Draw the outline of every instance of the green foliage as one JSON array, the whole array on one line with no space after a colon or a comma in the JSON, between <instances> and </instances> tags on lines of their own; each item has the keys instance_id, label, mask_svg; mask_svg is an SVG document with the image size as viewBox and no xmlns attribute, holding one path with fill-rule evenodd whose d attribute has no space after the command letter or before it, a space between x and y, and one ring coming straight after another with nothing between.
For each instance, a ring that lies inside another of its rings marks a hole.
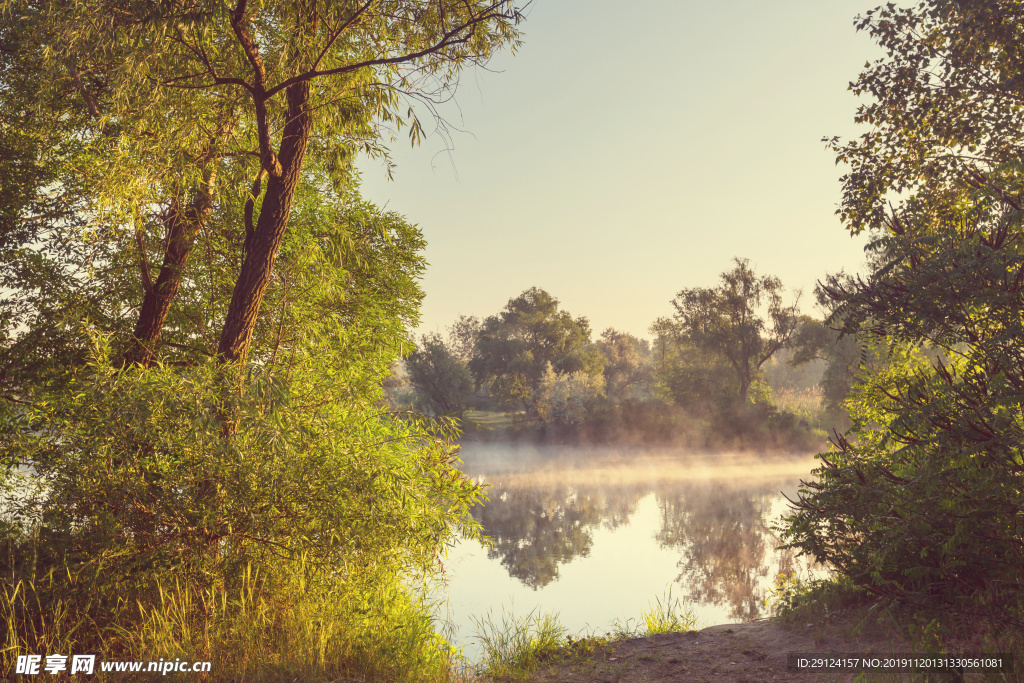
<instances>
[{"instance_id":1,"label":"green foliage","mask_svg":"<svg viewBox=\"0 0 1024 683\"><path fill-rule=\"evenodd\" d=\"M534 396L535 408L540 419L547 424L568 426L581 424L584 420L589 406L604 395L604 377L600 375L589 375L585 372L579 371L570 374L554 372L550 363L547 363Z\"/></svg>"},{"instance_id":2,"label":"green foliage","mask_svg":"<svg viewBox=\"0 0 1024 683\"><path fill-rule=\"evenodd\" d=\"M1014 604L1020 596L1019 577L1013 566L1020 551L1019 520L1024 499L1015 473L1020 469L1020 410L1013 385L989 382L987 372L973 353L933 367L913 348L895 343L889 350L885 369L863 377L846 404L853 424L849 438L839 438L834 451L820 456L823 464L815 473L817 478L802 489L797 511L787 519L786 540L876 593L931 605L973 602L963 609L997 612Z\"/></svg>"},{"instance_id":3,"label":"green foliage","mask_svg":"<svg viewBox=\"0 0 1024 683\"><path fill-rule=\"evenodd\" d=\"M484 653L481 669L490 678L500 678L519 675L537 667L541 663L555 657L560 649L569 642L569 632L560 622L556 615L534 611L523 617L518 617L507 611L502 612L500 625L490 615L475 620L476 633Z\"/></svg>"},{"instance_id":4,"label":"green foliage","mask_svg":"<svg viewBox=\"0 0 1024 683\"><path fill-rule=\"evenodd\" d=\"M603 369L603 360L599 351L591 344L589 322L583 317L573 319L568 312L559 310L558 300L543 290L532 288L509 301L502 313L483 320L476 337L476 344L470 368L478 383L488 385L492 397L504 406L523 406L533 418L536 412L536 394L546 367L550 364L554 372L566 374L582 372L590 376L600 375Z\"/></svg>"},{"instance_id":5,"label":"green foliage","mask_svg":"<svg viewBox=\"0 0 1024 683\"><path fill-rule=\"evenodd\" d=\"M8 642L21 648L75 644L78 651L144 653L159 645L186 652L222 650L223 658L240 657L239 666L297 666L282 629L301 639L310 614L334 615L339 625L321 643L324 666L356 671L375 660L386 679L391 666L444 652L402 579L434 572L445 542L456 533L476 533L468 511L481 497L480 489L459 474L450 433L424 423L398 419L380 407L381 383L405 343L405 330L417 317L423 237L400 217L382 213L350 194L327 205L324 197L303 192L255 333L247 366L235 368L215 362L216 334L206 336L230 292L222 278L198 278L182 301L184 312L202 313L203 326L174 330L168 339L184 341L160 354L157 365L123 367L116 336L97 326L26 316L1 351L8 360L39 352L36 340L47 335L60 340L61 364L27 365L6 376L18 400L2 402L4 575L21 593L8 596ZM131 288L106 304L112 310L130 311ZM77 318L56 296L51 305L68 321ZM418 652L391 652L415 642ZM259 579L247 588L249 570Z\"/></svg>"},{"instance_id":6,"label":"green foliage","mask_svg":"<svg viewBox=\"0 0 1024 683\"><path fill-rule=\"evenodd\" d=\"M695 630L697 620L693 613L683 608L678 598L672 599L671 588L663 601L659 596L654 604L649 604L649 609L641 611L641 619L645 625L644 635L655 635L673 633L685 633Z\"/></svg>"},{"instance_id":7,"label":"green foliage","mask_svg":"<svg viewBox=\"0 0 1024 683\"><path fill-rule=\"evenodd\" d=\"M794 572L780 572L774 579L765 604L773 617L784 622L802 624L812 621L822 624L841 622L858 624L854 632L867 625L870 617L882 617L888 611L869 592L852 584L847 578L840 576L829 579L812 579L803 577ZM887 626L891 624L877 624Z\"/></svg>"},{"instance_id":8,"label":"green foliage","mask_svg":"<svg viewBox=\"0 0 1024 683\"><path fill-rule=\"evenodd\" d=\"M816 360L827 360L830 349L834 344L838 335L820 320L808 315L800 315L788 345L792 352L789 362L792 366L797 367Z\"/></svg>"},{"instance_id":9,"label":"green foliage","mask_svg":"<svg viewBox=\"0 0 1024 683\"><path fill-rule=\"evenodd\" d=\"M619 332L612 328L604 330L596 345L605 359L604 376L607 397L614 403L619 403L624 400L650 398L653 390L652 360L649 342L626 333Z\"/></svg>"},{"instance_id":10,"label":"green foliage","mask_svg":"<svg viewBox=\"0 0 1024 683\"><path fill-rule=\"evenodd\" d=\"M655 339L652 353L656 393L662 400L671 401L699 415L719 415L757 396L750 395L751 387L758 394L760 368L785 344L795 325L795 307L783 308L781 302L781 283L775 278L756 278L745 260L736 259L736 269L722 275L722 285L716 289L700 288L681 291L673 302L678 312L674 318L661 318L650 327ZM756 310L766 298L774 328L770 334L763 335L765 323Z\"/></svg>"},{"instance_id":11,"label":"green foliage","mask_svg":"<svg viewBox=\"0 0 1024 683\"><path fill-rule=\"evenodd\" d=\"M468 363L473 356L481 324L480 320L474 316L461 315L448 329L447 343L452 353L459 359Z\"/></svg>"},{"instance_id":12,"label":"green foliage","mask_svg":"<svg viewBox=\"0 0 1024 683\"><path fill-rule=\"evenodd\" d=\"M200 3L170 7L114 6L96 2L66 5L12 1L3 3L12 43L17 47L14 70L32 83L28 105L37 112L71 110L79 113L75 124L97 150L95 173L115 182L99 190L120 211L154 197L162 202L173 196L174 178L188 188L208 162L217 163L236 201L245 202L249 183L261 166L273 177L276 158L272 143L288 115L287 88L311 81L317 137L311 151L336 173L349 165L354 143L373 153L387 154L379 140L406 126L413 141L421 139L423 127L410 104L410 98L431 101L452 96L461 69L484 62L502 46L518 47L520 10L510 3L433 3L404 0L376 0L366 3L344 2L315 6L284 2L211 7ZM241 175L224 176L231 167L227 146ZM125 175L140 170L135 180Z\"/></svg>"},{"instance_id":13,"label":"green foliage","mask_svg":"<svg viewBox=\"0 0 1024 683\"><path fill-rule=\"evenodd\" d=\"M799 417L774 409L771 390L758 369L782 346L795 323L795 308L781 306L780 284L775 278L756 278L746 262L738 261L734 272L723 274L723 285L708 295L732 302L736 326L747 336L715 345L728 336L732 318L723 314L718 335L692 333L680 320L662 319L653 324L654 343L607 328L595 345L590 343L589 326L584 318L572 319L547 292L534 288L509 301L504 311L481 322L465 316L452 327L445 345L451 356L465 357L478 384L497 405L520 417L516 435L603 442L683 443L697 447L737 446L757 441L775 447L806 447L810 433ZM757 352L744 361L750 366L742 372L723 349L735 346ZM774 329L764 333L765 324L754 309L765 302Z\"/></svg>"},{"instance_id":14,"label":"green foliage","mask_svg":"<svg viewBox=\"0 0 1024 683\"><path fill-rule=\"evenodd\" d=\"M651 331L655 336L652 352L656 396L664 402L682 406L697 414L704 414L721 409L731 403L739 391L735 374L724 358L711 350L694 345L684 338L675 322L662 317L652 325Z\"/></svg>"},{"instance_id":15,"label":"green foliage","mask_svg":"<svg viewBox=\"0 0 1024 683\"><path fill-rule=\"evenodd\" d=\"M102 3L66 5L11 0L3 3L0 121L30 120L24 140L3 140L21 162L4 164L18 190L7 196L20 208L43 205L40 196L55 195L58 210L37 214L13 235L11 272L41 273L56 285L34 296L28 287L18 294L21 315L83 292L91 322L114 335L127 364L151 365L166 347L192 346L198 336L218 338L215 354L227 362L240 362L248 353L290 222L299 218L297 195L312 188L327 195L345 195L356 149L387 157L381 140L406 125L414 142L423 132L412 101L421 101L436 118L433 104L452 95L462 68L483 63L498 49L517 46L521 10L503 0L496 3L346 2L325 7L240 3L228 6L118 7ZM32 150L47 151L44 179L23 162ZM132 315L112 304L126 298L134 310Z\"/></svg>"},{"instance_id":16,"label":"green foliage","mask_svg":"<svg viewBox=\"0 0 1024 683\"><path fill-rule=\"evenodd\" d=\"M436 415L453 414L462 415L472 398L473 380L467 364L452 353L445 341L437 334L423 335L419 344L406 360L406 366L411 382L425 400L432 413Z\"/></svg>"},{"instance_id":17,"label":"green foliage","mask_svg":"<svg viewBox=\"0 0 1024 683\"><path fill-rule=\"evenodd\" d=\"M874 346L861 334L842 330L842 321L833 320L830 324L804 315L789 345L793 353L787 364L794 366L805 366L816 361L824 362L824 368L819 382L826 419L833 429L840 425L844 432L850 425L844 406L845 401L860 373L881 369L886 360L877 354ZM820 287L816 292L822 305L827 305L828 297ZM849 280L841 275L834 277L836 281Z\"/></svg>"},{"instance_id":18,"label":"green foliage","mask_svg":"<svg viewBox=\"0 0 1024 683\"><path fill-rule=\"evenodd\" d=\"M1024 131L1020 118L1019 104L1024 85L1021 78L1019 28L1024 12L1020 5L999 0L980 0L967 3L954 0L928 0L908 8L889 3L858 17L857 28L866 31L887 53L866 67L850 88L857 95L870 95L870 101L858 108L856 120L871 127L856 140L845 142L835 138L828 140L839 160L851 166L843 179L843 196L839 214L851 231L887 231L891 221L890 203L899 194L903 213L929 207L953 207L961 200L960 188L975 191L974 204L998 215L1005 202L1018 203L1016 187L1020 170L1019 151Z\"/></svg>"},{"instance_id":19,"label":"green foliage","mask_svg":"<svg viewBox=\"0 0 1024 683\"><path fill-rule=\"evenodd\" d=\"M756 277L747 260L736 258L736 268L721 275L721 284L716 288L693 288L680 291L672 302L677 312L672 320L660 322L659 327L670 329L680 341L705 353L721 357L734 374L740 403L746 401L748 389L755 381L761 367L787 343L797 325L796 304L787 307L782 304L782 281L770 276ZM767 307L767 320L758 313L762 305Z\"/></svg>"},{"instance_id":20,"label":"green foliage","mask_svg":"<svg viewBox=\"0 0 1024 683\"><path fill-rule=\"evenodd\" d=\"M1001 2L962 3L932 0L908 9L886 6L868 14L861 23L889 54L865 70L853 88L876 99L859 110L858 118L875 126L858 141L835 145L840 160L850 162L841 213L851 231L873 230L873 273L866 279L829 278L822 288L834 306L832 321L849 333L868 333L881 366L863 371L847 404L853 425L846 438L840 438L804 489L785 530L787 542L829 564L874 594L1019 624L1024 613L1024 590L1019 569L1024 559L1024 489L1021 485L1024 389L1021 360L1024 254L1020 211L1019 148L1024 130L1019 120L1021 7ZM895 209L887 203L898 192L903 200Z\"/></svg>"},{"instance_id":21,"label":"green foliage","mask_svg":"<svg viewBox=\"0 0 1024 683\"><path fill-rule=\"evenodd\" d=\"M33 470L41 486L38 494L16 506L21 519L39 521L43 533L55 533L59 561L91 568L112 584L151 570L192 573L207 570L207 555L232 564L243 562L267 563L303 555L319 565L359 567L384 561L427 569L434 558L434 540L448 536L448 515L464 513L474 500L473 487L459 477L448 486L454 456L421 431L388 419L371 405L340 401L320 379L318 365L293 366L291 383L253 371L237 382L238 393L226 401L219 397L218 369L212 364L186 370L167 368L138 373L116 371L100 356L65 382L63 390L29 408L23 416L26 428L12 450ZM228 412L245 427L234 440L223 440L216 411ZM301 389L313 389L322 406L311 405Z\"/></svg>"},{"instance_id":22,"label":"green foliage","mask_svg":"<svg viewBox=\"0 0 1024 683\"><path fill-rule=\"evenodd\" d=\"M776 575L764 605L771 611L775 612L789 609L793 607L799 598L806 590L802 582L794 572L789 573L781 572Z\"/></svg>"},{"instance_id":23,"label":"green foliage","mask_svg":"<svg viewBox=\"0 0 1024 683\"><path fill-rule=\"evenodd\" d=\"M69 4L12 0L0 3L0 244L0 502L5 579L25 590L7 599L22 612L9 636L20 646L42 631L61 647L73 637L98 652L131 647L138 630L240 633L236 653L288 628L332 600L359 602L378 592L381 624L401 612L418 613L400 579L433 572L445 543L455 532L475 533L468 511L481 491L457 472L450 428L399 418L383 409L381 386L419 314L422 237L415 227L358 199L350 160L357 149L387 157L382 141L406 124L415 143L423 132L412 102L430 105L453 94L460 71L519 41L520 10L510 3L389 1L321 5L238 2L234 6ZM401 639L347 622L333 637L370 643ZM232 613L207 609L218 600L237 603ZM194 617L165 621L202 603ZM264 600L237 601L250 588ZM278 637L279 654L293 644Z\"/></svg>"}]
</instances>

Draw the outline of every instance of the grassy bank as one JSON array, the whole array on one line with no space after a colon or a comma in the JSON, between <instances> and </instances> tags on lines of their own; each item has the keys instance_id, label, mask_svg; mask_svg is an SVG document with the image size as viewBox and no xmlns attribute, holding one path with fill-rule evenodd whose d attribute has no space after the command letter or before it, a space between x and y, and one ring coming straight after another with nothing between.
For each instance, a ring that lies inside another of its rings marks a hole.
<instances>
[{"instance_id":1,"label":"grassy bank","mask_svg":"<svg viewBox=\"0 0 1024 683\"><path fill-rule=\"evenodd\" d=\"M9 583L0 588L0 624L3 628L0 657L1 670L14 674L17 655L43 655L42 666L49 654L97 654L93 681L152 680L154 673L101 672L101 662L174 662L211 662L210 672L187 673L188 681L265 683L358 681L364 683L414 681L428 683L450 683L460 680L458 654L437 631L429 608L399 581L314 582L296 572L289 581L272 583L250 570L235 589L216 587L201 590L184 585L157 586L157 599L147 603L123 601L100 623L72 596L56 597L44 576L35 582Z\"/></svg>"},{"instance_id":2,"label":"grassy bank","mask_svg":"<svg viewBox=\"0 0 1024 683\"><path fill-rule=\"evenodd\" d=\"M490 614L476 621L476 635L483 648L483 657L474 674L486 681L520 680L539 667L568 663L580 663L617 642L628 639L670 633L686 633L696 628L696 617L669 593L664 599L658 598L647 609L642 611L639 619L613 623L608 632L601 634L572 632L562 625L557 615L535 611L521 618L504 611L499 619Z\"/></svg>"},{"instance_id":3,"label":"grassy bank","mask_svg":"<svg viewBox=\"0 0 1024 683\"><path fill-rule=\"evenodd\" d=\"M770 601L773 617L753 623L717 626L695 632L693 616L676 601L658 602L635 623L614 626L606 635L569 634L554 615L532 614L519 619L505 613L500 620L487 619L478 625L485 652L476 680L488 683L574 681L605 681L623 683L651 680L674 681L855 681L894 682L981 681L1024 682L1024 671L952 674L896 673L878 672L831 674L789 671L786 660L787 652L873 653L891 655L1009 655L1015 663L1024 661L1024 634L1021 630L971 618L963 614L940 613L879 600L845 583L822 581L807 583L786 579L778 581Z\"/></svg>"}]
</instances>

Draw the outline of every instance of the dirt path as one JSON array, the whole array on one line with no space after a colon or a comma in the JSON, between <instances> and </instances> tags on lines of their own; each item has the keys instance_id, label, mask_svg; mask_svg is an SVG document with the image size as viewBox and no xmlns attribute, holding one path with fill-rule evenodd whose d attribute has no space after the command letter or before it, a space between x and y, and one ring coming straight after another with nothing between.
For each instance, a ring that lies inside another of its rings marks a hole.
<instances>
[{"instance_id":1,"label":"dirt path","mask_svg":"<svg viewBox=\"0 0 1024 683\"><path fill-rule=\"evenodd\" d=\"M834 681L853 681L858 674L840 674L804 673L787 669L787 654L791 652L874 653L895 653L912 651L904 643L896 643L879 633L852 635L827 625L801 624L786 624L776 621L761 621L747 624L720 625L684 634L669 634L626 640L607 646L586 661L559 665L538 671L527 680L536 683L553 683L562 681L632 683L727 681L731 683L744 683Z\"/></svg>"}]
</instances>

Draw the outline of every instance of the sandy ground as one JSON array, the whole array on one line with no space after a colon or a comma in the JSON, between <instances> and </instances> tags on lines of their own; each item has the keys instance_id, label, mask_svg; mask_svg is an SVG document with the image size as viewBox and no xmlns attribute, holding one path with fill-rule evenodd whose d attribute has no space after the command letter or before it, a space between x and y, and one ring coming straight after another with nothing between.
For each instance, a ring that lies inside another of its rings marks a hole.
<instances>
[{"instance_id":1,"label":"sandy ground","mask_svg":"<svg viewBox=\"0 0 1024 683\"><path fill-rule=\"evenodd\" d=\"M878 633L861 632L855 635L828 625L790 624L767 620L745 624L721 625L683 634L669 634L626 640L607 646L586 660L562 664L539 670L526 680L538 683L551 683L563 681L633 683L726 681L738 683L825 681L854 681L858 673L829 674L800 672L787 668L787 655L791 652L825 652L859 654L912 652L911 648ZM891 676L883 680L900 680L901 676ZM950 675L935 680L953 680Z\"/></svg>"}]
</instances>

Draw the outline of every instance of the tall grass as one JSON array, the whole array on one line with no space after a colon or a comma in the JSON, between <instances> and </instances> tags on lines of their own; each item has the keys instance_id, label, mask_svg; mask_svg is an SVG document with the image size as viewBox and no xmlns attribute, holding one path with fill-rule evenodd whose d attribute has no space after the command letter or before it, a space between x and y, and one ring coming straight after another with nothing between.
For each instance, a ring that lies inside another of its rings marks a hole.
<instances>
[{"instance_id":1,"label":"tall grass","mask_svg":"<svg viewBox=\"0 0 1024 683\"><path fill-rule=\"evenodd\" d=\"M87 654L79 647L79 643L93 640L96 630L90 620L79 615L71 603L36 590L35 584L23 581L0 583L0 620L3 630L0 637L0 674L14 672L17 656L23 654L67 653L71 652Z\"/></svg>"},{"instance_id":2,"label":"tall grass","mask_svg":"<svg viewBox=\"0 0 1024 683\"><path fill-rule=\"evenodd\" d=\"M643 626L632 627L633 620L614 623L607 634L598 635L585 631L573 635L562 623L557 615L533 610L524 617L517 617L508 611L503 611L499 621L495 620L491 612L481 618L474 619L477 637L483 650L483 656L478 666L478 673L490 679L518 678L541 665L574 657L588 656L602 646L628 638L669 633L682 633L694 630L697 620L692 611L685 609L678 599L673 599L670 590L664 600L659 598L641 613L639 621Z\"/></svg>"},{"instance_id":3,"label":"tall grass","mask_svg":"<svg viewBox=\"0 0 1024 683\"><path fill-rule=\"evenodd\" d=\"M517 617L510 612L503 610L499 623L495 621L491 612L481 618L474 618L477 637L483 650L481 669L488 676L497 678L513 676L520 672L529 670L552 657L569 642L570 633L561 623L557 615L532 611L524 617Z\"/></svg>"},{"instance_id":4,"label":"tall grass","mask_svg":"<svg viewBox=\"0 0 1024 683\"><path fill-rule=\"evenodd\" d=\"M663 602L659 596L654 604L649 604L649 609L641 611L641 618L646 626L643 635L654 635L670 633L684 633L695 630L697 621L695 616L691 611L684 609L678 598L673 599L670 588Z\"/></svg>"},{"instance_id":5,"label":"tall grass","mask_svg":"<svg viewBox=\"0 0 1024 683\"><path fill-rule=\"evenodd\" d=\"M247 569L235 589L174 584L157 586L158 599L150 603L123 604L114 626L97 626L79 606L58 600L51 602L45 589L26 582L3 586L0 592L0 617L4 626L0 667L12 673L18 654L97 654L97 660L136 661L176 660L213 662L210 674L189 673L189 680L204 682L233 681L260 683L351 681L449 683L457 679L458 653L438 632L427 606L398 581L377 577L372 581L315 581L300 566L281 579L271 582L252 569ZM130 674L97 672L94 680L131 681Z\"/></svg>"}]
</instances>

